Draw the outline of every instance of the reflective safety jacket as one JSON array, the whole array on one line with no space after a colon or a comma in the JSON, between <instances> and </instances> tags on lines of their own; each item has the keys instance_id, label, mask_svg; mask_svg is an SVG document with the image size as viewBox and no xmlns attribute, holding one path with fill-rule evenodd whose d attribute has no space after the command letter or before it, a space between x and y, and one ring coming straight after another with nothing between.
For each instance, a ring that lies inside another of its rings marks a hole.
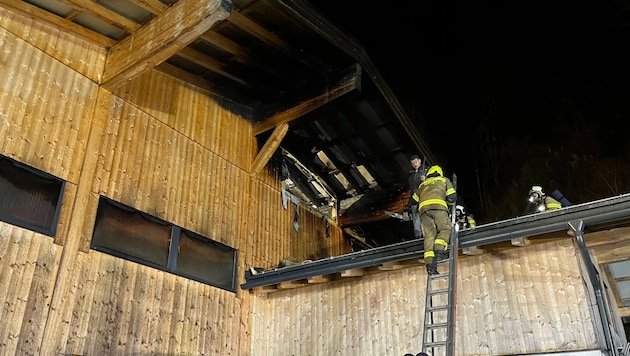
<instances>
[{"instance_id":1,"label":"reflective safety jacket","mask_svg":"<svg viewBox=\"0 0 630 356\"><path fill-rule=\"evenodd\" d=\"M464 215L457 219L457 223L459 226L459 230L475 227L476 226L476 222L472 216L473 215Z\"/></svg>"},{"instance_id":2,"label":"reflective safety jacket","mask_svg":"<svg viewBox=\"0 0 630 356\"><path fill-rule=\"evenodd\" d=\"M549 210L559 209L563 206L558 201L551 197L547 196L543 199L544 203L544 211Z\"/></svg>"},{"instance_id":3,"label":"reflective safety jacket","mask_svg":"<svg viewBox=\"0 0 630 356\"><path fill-rule=\"evenodd\" d=\"M421 216L425 211L434 209L447 211L449 210L448 206L455 203L456 199L456 192L450 179L440 176L433 177L429 177L423 182L420 185L413 196L413 199L419 203L418 212Z\"/></svg>"}]
</instances>

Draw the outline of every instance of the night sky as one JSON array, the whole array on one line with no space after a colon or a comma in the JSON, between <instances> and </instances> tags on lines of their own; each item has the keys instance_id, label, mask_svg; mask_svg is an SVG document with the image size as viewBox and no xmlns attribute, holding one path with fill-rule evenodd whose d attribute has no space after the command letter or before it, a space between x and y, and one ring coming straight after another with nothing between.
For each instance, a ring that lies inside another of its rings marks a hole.
<instances>
[{"instance_id":1,"label":"night sky","mask_svg":"<svg viewBox=\"0 0 630 356\"><path fill-rule=\"evenodd\" d=\"M509 2L432 0L428 1L391 0L378 2L350 0L319 0L310 2L335 24L362 44L415 123L418 130L440 162L447 175L457 174L460 198L481 224L521 215L531 185L542 185L547 194L558 188L573 205L630 192L630 28L630 0L609 0L580 2L554 1Z\"/></svg>"}]
</instances>

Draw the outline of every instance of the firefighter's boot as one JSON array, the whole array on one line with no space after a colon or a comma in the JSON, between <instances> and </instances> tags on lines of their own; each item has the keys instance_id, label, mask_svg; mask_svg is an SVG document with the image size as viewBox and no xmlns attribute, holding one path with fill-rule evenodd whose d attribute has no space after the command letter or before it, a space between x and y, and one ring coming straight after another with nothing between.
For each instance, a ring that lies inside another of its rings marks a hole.
<instances>
[{"instance_id":1,"label":"firefighter's boot","mask_svg":"<svg viewBox=\"0 0 630 356\"><path fill-rule=\"evenodd\" d=\"M448 255L448 251L441 250L443 251L437 250L439 251L435 251L437 260L439 261L447 259L449 257Z\"/></svg>"},{"instance_id":2,"label":"firefighter's boot","mask_svg":"<svg viewBox=\"0 0 630 356\"><path fill-rule=\"evenodd\" d=\"M429 275L434 275L439 274L438 270L437 269L437 258L431 258L429 262L427 262L426 266L428 276Z\"/></svg>"}]
</instances>

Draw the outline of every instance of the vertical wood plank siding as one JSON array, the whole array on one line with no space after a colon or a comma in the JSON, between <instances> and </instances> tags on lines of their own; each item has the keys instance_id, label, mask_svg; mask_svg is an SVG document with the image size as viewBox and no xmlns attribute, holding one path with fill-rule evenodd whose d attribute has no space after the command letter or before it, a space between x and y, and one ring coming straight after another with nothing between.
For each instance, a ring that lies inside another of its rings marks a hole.
<instances>
[{"instance_id":1,"label":"vertical wood plank siding","mask_svg":"<svg viewBox=\"0 0 630 356\"><path fill-rule=\"evenodd\" d=\"M460 257L458 269L455 355L509 355L598 348L585 286L581 276L576 250L571 239L555 241L475 256ZM262 332L253 334L252 350L264 350L267 355L400 355L419 352L422 342L426 280L426 273L423 267L412 267L385 273L373 274L350 280L344 279L325 285L317 285L258 296L253 299L252 328Z\"/></svg>"},{"instance_id":2,"label":"vertical wood plank siding","mask_svg":"<svg viewBox=\"0 0 630 356\"><path fill-rule=\"evenodd\" d=\"M101 76L105 65L107 50L97 45L78 39L71 35L28 17L0 6L0 27L34 47L33 50L37 49L84 76L96 83L100 83ZM23 63L27 57L8 54L12 57L16 56L15 60ZM58 82L60 84L66 84L65 80ZM7 48L3 46L3 50Z\"/></svg>"},{"instance_id":3,"label":"vertical wood plank siding","mask_svg":"<svg viewBox=\"0 0 630 356\"><path fill-rule=\"evenodd\" d=\"M0 222L0 306L0 351L1 355L39 354L49 305L53 293L55 276L57 272L58 262L61 255L61 248L45 236Z\"/></svg>"},{"instance_id":4,"label":"vertical wood plank siding","mask_svg":"<svg viewBox=\"0 0 630 356\"><path fill-rule=\"evenodd\" d=\"M111 93L98 87L106 51L0 6L0 69L4 75L0 87L0 153L52 174L67 181L57 235L54 239L0 222L0 354L79 354L83 355L122 354L251 355L250 329L251 293L238 290L232 293L101 253L89 249L99 195L103 195L233 247L239 250L238 284L244 283L244 270L256 261L266 261L268 267L289 256L301 259L326 257L349 251L338 226L331 226L331 236L325 237L322 217L300 206L299 231L293 229L294 204L282 209L278 175L266 170L253 177L248 171L261 143L253 137L251 124L246 118L252 111L157 71L148 72Z\"/></svg>"}]
</instances>

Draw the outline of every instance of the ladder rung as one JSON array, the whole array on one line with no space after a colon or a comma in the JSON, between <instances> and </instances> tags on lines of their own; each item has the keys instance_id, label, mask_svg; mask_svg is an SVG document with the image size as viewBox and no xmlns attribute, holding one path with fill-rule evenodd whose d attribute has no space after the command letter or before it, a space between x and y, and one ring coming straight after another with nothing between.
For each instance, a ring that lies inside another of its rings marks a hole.
<instances>
[{"instance_id":1,"label":"ladder rung","mask_svg":"<svg viewBox=\"0 0 630 356\"><path fill-rule=\"evenodd\" d=\"M450 274L448 273L438 273L440 274L429 275L429 279L432 280L444 278L446 278L450 277Z\"/></svg>"},{"instance_id":2,"label":"ladder rung","mask_svg":"<svg viewBox=\"0 0 630 356\"><path fill-rule=\"evenodd\" d=\"M448 326L448 323L439 323L435 324L425 324L425 327L428 329L433 329L444 328Z\"/></svg>"},{"instance_id":3,"label":"ladder rung","mask_svg":"<svg viewBox=\"0 0 630 356\"><path fill-rule=\"evenodd\" d=\"M450 305L446 304L445 305L429 307L425 308L425 311L428 312L441 311L450 309Z\"/></svg>"},{"instance_id":4,"label":"ladder rung","mask_svg":"<svg viewBox=\"0 0 630 356\"><path fill-rule=\"evenodd\" d=\"M443 342L431 342L425 343L425 347L428 348L439 346L441 346L445 347L447 343L446 341L441 341Z\"/></svg>"},{"instance_id":5,"label":"ladder rung","mask_svg":"<svg viewBox=\"0 0 630 356\"><path fill-rule=\"evenodd\" d=\"M428 295L432 295L448 293L449 289L447 288L445 289L440 289L433 291L426 292L428 293Z\"/></svg>"}]
</instances>

